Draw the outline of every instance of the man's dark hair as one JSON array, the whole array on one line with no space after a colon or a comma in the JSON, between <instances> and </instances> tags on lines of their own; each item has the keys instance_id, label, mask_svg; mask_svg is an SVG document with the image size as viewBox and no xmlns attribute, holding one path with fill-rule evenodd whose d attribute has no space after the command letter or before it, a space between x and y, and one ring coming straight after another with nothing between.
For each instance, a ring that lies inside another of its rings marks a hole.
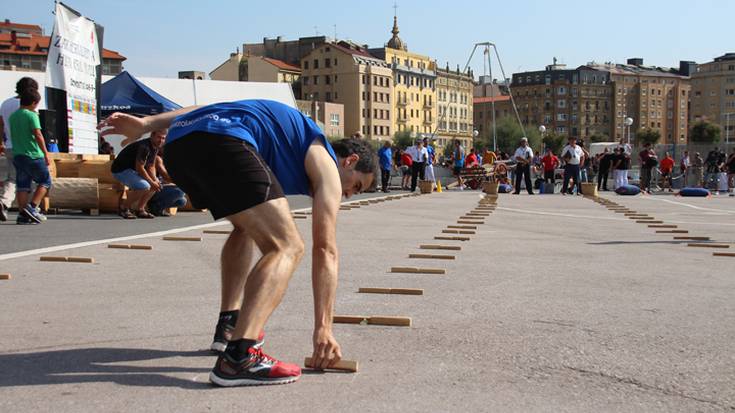
<instances>
[{"instance_id":1,"label":"man's dark hair","mask_svg":"<svg viewBox=\"0 0 735 413\"><path fill-rule=\"evenodd\" d=\"M20 94L20 106L28 106L40 102L41 98L40 93L35 89L30 88L23 90Z\"/></svg>"},{"instance_id":2,"label":"man's dark hair","mask_svg":"<svg viewBox=\"0 0 735 413\"><path fill-rule=\"evenodd\" d=\"M28 77L22 77L16 84L16 88L15 90L17 95L20 96L25 90L30 89L38 90L39 86L36 80L32 78Z\"/></svg>"},{"instance_id":3,"label":"man's dark hair","mask_svg":"<svg viewBox=\"0 0 735 413\"><path fill-rule=\"evenodd\" d=\"M335 154L339 157L345 158L353 154L357 154L359 159L355 167L356 170L363 173L374 173L377 169L377 158L369 142L364 139L350 137L339 140L332 143Z\"/></svg>"}]
</instances>

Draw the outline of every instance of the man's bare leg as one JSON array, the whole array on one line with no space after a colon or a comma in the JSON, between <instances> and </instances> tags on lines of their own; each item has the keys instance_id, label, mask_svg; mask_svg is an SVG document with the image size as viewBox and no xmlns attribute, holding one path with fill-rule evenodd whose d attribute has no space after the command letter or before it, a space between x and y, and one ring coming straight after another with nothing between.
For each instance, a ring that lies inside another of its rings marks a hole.
<instances>
[{"instance_id":1,"label":"man's bare leg","mask_svg":"<svg viewBox=\"0 0 735 413\"><path fill-rule=\"evenodd\" d=\"M135 208L138 211L144 211L146 206L148 202L154 195L156 191L152 189L140 191L142 193L136 204L131 204L131 208Z\"/></svg>"},{"instance_id":2,"label":"man's bare leg","mask_svg":"<svg viewBox=\"0 0 735 413\"><path fill-rule=\"evenodd\" d=\"M29 192L23 191L17 191L16 194L16 200L18 207L19 210L21 210L27 205L29 197Z\"/></svg>"},{"instance_id":3,"label":"man's bare leg","mask_svg":"<svg viewBox=\"0 0 735 413\"><path fill-rule=\"evenodd\" d=\"M235 329L231 334L234 341L242 338L256 341L267 320L281 301L293 272L304 253L304 244L292 219L286 198L278 198L228 217L237 231L247 231L263 254L249 275L243 272L223 273L223 285L244 283L243 302Z\"/></svg>"},{"instance_id":4,"label":"man's bare leg","mask_svg":"<svg viewBox=\"0 0 735 413\"><path fill-rule=\"evenodd\" d=\"M252 269L252 260L255 246L253 239L248 236L246 232L236 227L229 236L223 247L221 257L221 304L220 311L222 312L239 310L243 303L242 299L246 280L248 275ZM238 277L237 274L245 274L245 277Z\"/></svg>"},{"instance_id":5,"label":"man's bare leg","mask_svg":"<svg viewBox=\"0 0 735 413\"><path fill-rule=\"evenodd\" d=\"M122 203L122 209L134 209L140 199L147 190L128 190L126 199Z\"/></svg>"},{"instance_id":6,"label":"man's bare leg","mask_svg":"<svg viewBox=\"0 0 735 413\"><path fill-rule=\"evenodd\" d=\"M44 187L45 186L38 185L36 189L32 198L32 203L37 206L40 205L40 204L44 197L48 192L48 188Z\"/></svg>"}]
</instances>

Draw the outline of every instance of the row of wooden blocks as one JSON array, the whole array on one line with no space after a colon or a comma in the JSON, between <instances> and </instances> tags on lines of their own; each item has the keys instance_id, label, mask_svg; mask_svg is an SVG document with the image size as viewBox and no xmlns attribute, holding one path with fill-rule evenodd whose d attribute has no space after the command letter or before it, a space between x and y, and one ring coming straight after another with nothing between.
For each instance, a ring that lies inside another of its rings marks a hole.
<instances>
[{"instance_id":1,"label":"row of wooden blocks","mask_svg":"<svg viewBox=\"0 0 735 413\"><path fill-rule=\"evenodd\" d=\"M656 230L655 233L684 234L689 234L687 230L676 229L678 225L663 224L663 221L657 220L653 217L633 211L625 207L602 198L594 201L606 206L609 209L617 213L624 213L624 216L634 220L638 223L647 224L649 228L661 229L666 228L669 230ZM687 247L710 248L729 248L730 244L714 243L687 243ZM673 240L702 241L711 241L710 237L702 236L674 236ZM714 253L713 256L730 256L729 253Z\"/></svg>"}]
</instances>

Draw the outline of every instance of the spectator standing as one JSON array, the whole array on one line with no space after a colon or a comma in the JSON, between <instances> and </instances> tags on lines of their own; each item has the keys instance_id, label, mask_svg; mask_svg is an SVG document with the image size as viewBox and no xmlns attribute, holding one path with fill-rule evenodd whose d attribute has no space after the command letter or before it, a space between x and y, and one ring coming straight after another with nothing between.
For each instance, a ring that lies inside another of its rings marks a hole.
<instances>
[{"instance_id":1,"label":"spectator standing","mask_svg":"<svg viewBox=\"0 0 735 413\"><path fill-rule=\"evenodd\" d=\"M0 155L5 155L4 159L0 158L0 162L4 162L0 167L0 199L0 221L7 221L7 212L15 198L16 190L16 178L15 167L13 164L14 153L13 153L9 119L12 114L20 108L20 96L23 91L29 89L38 90L38 83L33 79L29 77L23 77L16 83L15 96L9 98L2 102L0 106L0 134Z\"/></svg>"},{"instance_id":2,"label":"spectator standing","mask_svg":"<svg viewBox=\"0 0 735 413\"><path fill-rule=\"evenodd\" d=\"M583 161L580 165L580 182L590 182L589 175L591 165L591 157L589 153L586 149L584 145L584 141L580 140L578 147L579 146L583 152L584 156Z\"/></svg>"},{"instance_id":3,"label":"spectator standing","mask_svg":"<svg viewBox=\"0 0 735 413\"><path fill-rule=\"evenodd\" d=\"M406 190L410 189L410 183L412 167L413 162L411 156L404 150L400 150L401 157L401 161L402 183L402 189Z\"/></svg>"},{"instance_id":4,"label":"spectator standing","mask_svg":"<svg viewBox=\"0 0 735 413\"><path fill-rule=\"evenodd\" d=\"M688 186L689 185L688 176L688 170L690 166L691 163L689 154L688 150L685 150L681 158L680 163L680 172L683 176L684 181L684 186Z\"/></svg>"},{"instance_id":5,"label":"spectator standing","mask_svg":"<svg viewBox=\"0 0 735 413\"><path fill-rule=\"evenodd\" d=\"M599 159L598 169L597 186L598 190L608 191L607 182L609 178L609 173L612 167L613 161L615 159L615 155L609 151L610 150L606 147L601 155Z\"/></svg>"},{"instance_id":6,"label":"spectator standing","mask_svg":"<svg viewBox=\"0 0 735 413\"><path fill-rule=\"evenodd\" d=\"M454 149L452 154L453 168L453 173L457 180L457 184L460 191L464 189L463 179L462 181L461 172L465 165L465 149L461 144L459 140L454 140Z\"/></svg>"},{"instance_id":7,"label":"spectator standing","mask_svg":"<svg viewBox=\"0 0 735 413\"><path fill-rule=\"evenodd\" d=\"M16 195L19 212L17 219L17 224L38 224L47 219L40 212L39 205L43 198L51 187L51 179L48 168L50 162L43 135L41 131L40 120L36 110L41 98L36 89L28 89L21 92L19 109L9 117L11 139L14 157L13 162L16 172ZM32 181L38 186L29 202Z\"/></svg>"},{"instance_id":8,"label":"spectator standing","mask_svg":"<svg viewBox=\"0 0 735 413\"><path fill-rule=\"evenodd\" d=\"M652 170L658 165L658 161L655 152L654 152L650 143L646 142L643 149L639 154L641 176L640 177L640 185L641 191L644 191L649 194L651 193Z\"/></svg>"},{"instance_id":9,"label":"spectator standing","mask_svg":"<svg viewBox=\"0 0 735 413\"><path fill-rule=\"evenodd\" d=\"M126 219L133 219L137 218L150 219L155 216L146 211L146 205L156 192L161 191L162 185L157 177L155 164L158 153L163 144L168 133L164 130L159 130L151 133L150 138L141 140L125 147L113 162L111 168L113 177L129 188L127 199L121 204L120 216Z\"/></svg>"},{"instance_id":10,"label":"spectator standing","mask_svg":"<svg viewBox=\"0 0 735 413\"><path fill-rule=\"evenodd\" d=\"M385 141L384 144L378 151L379 162L381 170L381 181L382 191L385 193L389 192L388 186L390 179L392 168L392 155L393 157L390 141Z\"/></svg>"},{"instance_id":11,"label":"spectator standing","mask_svg":"<svg viewBox=\"0 0 735 413\"><path fill-rule=\"evenodd\" d=\"M424 180L425 176L425 169L428 158L428 150L423 146L423 142L421 139L417 139L414 146L410 147L406 151L411 157L412 161L411 180L410 192L414 192L416 189L418 179Z\"/></svg>"},{"instance_id":12,"label":"spectator standing","mask_svg":"<svg viewBox=\"0 0 735 413\"><path fill-rule=\"evenodd\" d=\"M664 158L660 162L659 168L661 172L662 178L662 189L664 190L668 189L669 192L672 192L672 179L674 164L674 159L671 157L669 152L665 152Z\"/></svg>"},{"instance_id":13,"label":"spectator standing","mask_svg":"<svg viewBox=\"0 0 735 413\"><path fill-rule=\"evenodd\" d=\"M562 150L561 156L565 162L563 183L562 190L562 194L573 194L573 189L569 185L569 180L573 179L576 190L578 195L581 195L581 179L580 168L583 164L585 159L584 152L580 146L576 144L576 137L569 137L567 145Z\"/></svg>"},{"instance_id":14,"label":"spectator standing","mask_svg":"<svg viewBox=\"0 0 735 413\"><path fill-rule=\"evenodd\" d=\"M427 151L428 157L425 169L425 179L432 182L432 188L435 186L436 178L435 179L434 167L433 167L436 162L436 154L434 146L430 144L428 138L423 138L423 144Z\"/></svg>"},{"instance_id":15,"label":"spectator standing","mask_svg":"<svg viewBox=\"0 0 735 413\"><path fill-rule=\"evenodd\" d=\"M543 174L544 182L548 183L555 184L555 171L560 165L560 161L558 157L553 154L551 148L546 148L546 154L541 158L541 162L543 166Z\"/></svg>"},{"instance_id":16,"label":"spectator standing","mask_svg":"<svg viewBox=\"0 0 735 413\"><path fill-rule=\"evenodd\" d=\"M707 187L713 186L715 189L719 188L717 184L720 170L722 166L721 157L720 153L719 148L715 148L709 152L705 161L706 173L704 177L704 181Z\"/></svg>"},{"instance_id":17,"label":"spectator standing","mask_svg":"<svg viewBox=\"0 0 735 413\"><path fill-rule=\"evenodd\" d=\"M496 162L497 158L497 155L492 151L490 151L486 149L482 157L483 161L483 165L488 164L488 165L492 165Z\"/></svg>"},{"instance_id":18,"label":"spectator standing","mask_svg":"<svg viewBox=\"0 0 735 413\"><path fill-rule=\"evenodd\" d=\"M731 153L727 159L725 163L727 173L728 181L728 191L732 193L735 188L735 148L733 148Z\"/></svg>"},{"instance_id":19,"label":"spectator standing","mask_svg":"<svg viewBox=\"0 0 735 413\"><path fill-rule=\"evenodd\" d=\"M517 162L516 166L515 181L515 189L514 194L520 194L521 182L523 180L529 195L533 195L533 188L530 175L530 168L533 157L533 152L529 145L526 136L520 139L520 146L516 149L513 159Z\"/></svg>"},{"instance_id":20,"label":"spectator standing","mask_svg":"<svg viewBox=\"0 0 735 413\"><path fill-rule=\"evenodd\" d=\"M476 167L479 165L479 161L475 152L475 148L471 148L470 151L469 155L466 156L465 163L465 167L467 168L471 168Z\"/></svg>"},{"instance_id":21,"label":"spectator standing","mask_svg":"<svg viewBox=\"0 0 735 413\"><path fill-rule=\"evenodd\" d=\"M691 162L688 172L694 182L693 186L698 187L703 187L704 181L704 161L699 152L696 152L694 158Z\"/></svg>"}]
</instances>

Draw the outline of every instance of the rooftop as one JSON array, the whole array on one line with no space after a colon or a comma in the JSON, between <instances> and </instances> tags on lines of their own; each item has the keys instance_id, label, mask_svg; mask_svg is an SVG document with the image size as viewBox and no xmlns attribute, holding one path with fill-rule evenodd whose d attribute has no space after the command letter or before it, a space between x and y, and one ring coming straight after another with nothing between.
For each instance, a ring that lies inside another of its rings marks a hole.
<instances>
[{"instance_id":1,"label":"rooftop","mask_svg":"<svg viewBox=\"0 0 735 413\"><path fill-rule=\"evenodd\" d=\"M48 54L48 49L50 42L50 36L40 36L36 35L24 36L19 36L13 41L11 33L0 33L0 53L8 54L33 55L44 56ZM107 49L103 49L102 58L116 60L125 60L127 59L116 51Z\"/></svg>"}]
</instances>

